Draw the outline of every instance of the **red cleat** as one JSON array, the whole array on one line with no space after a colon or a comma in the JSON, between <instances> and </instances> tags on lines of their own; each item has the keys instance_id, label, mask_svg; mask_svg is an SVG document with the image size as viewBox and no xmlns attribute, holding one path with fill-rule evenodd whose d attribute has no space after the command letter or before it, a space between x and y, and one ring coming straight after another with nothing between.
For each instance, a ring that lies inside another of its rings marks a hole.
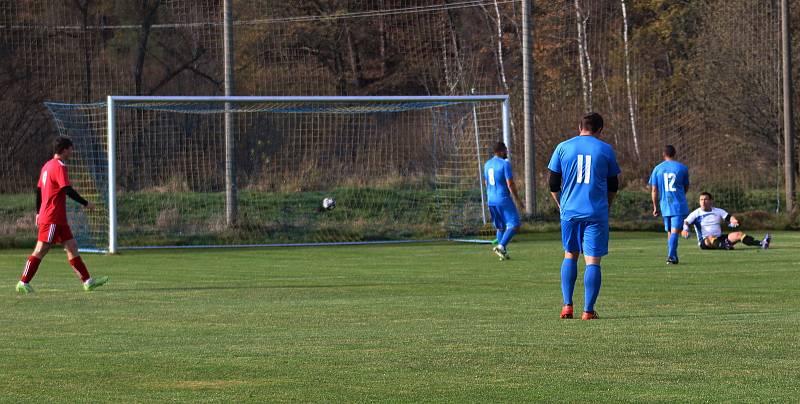
<instances>
[{"instance_id":1,"label":"red cleat","mask_svg":"<svg viewBox=\"0 0 800 404\"><path fill-rule=\"evenodd\" d=\"M600 319L595 311L589 312L584 311L581 317L582 320L591 320Z\"/></svg>"},{"instance_id":2,"label":"red cleat","mask_svg":"<svg viewBox=\"0 0 800 404\"><path fill-rule=\"evenodd\" d=\"M564 305L561 312L560 317L562 319L572 319L573 317L573 306L571 305Z\"/></svg>"}]
</instances>

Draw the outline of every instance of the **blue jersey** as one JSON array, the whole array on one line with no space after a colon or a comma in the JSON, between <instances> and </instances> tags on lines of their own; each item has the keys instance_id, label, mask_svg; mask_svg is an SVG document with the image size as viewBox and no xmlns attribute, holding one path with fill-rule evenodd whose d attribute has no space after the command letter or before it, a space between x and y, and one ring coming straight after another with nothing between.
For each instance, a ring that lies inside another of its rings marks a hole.
<instances>
[{"instance_id":1,"label":"blue jersey","mask_svg":"<svg viewBox=\"0 0 800 404\"><path fill-rule=\"evenodd\" d=\"M649 179L649 184L655 187L658 192L661 214L666 217L673 216L687 215L689 212L685 194L686 189L689 185L689 179L688 168L683 164L673 160L666 160L655 167Z\"/></svg>"},{"instance_id":2,"label":"blue jersey","mask_svg":"<svg viewBox=\"0 0 800 404\"><path fill-rule=\"evenodd\" d=\"M608 187L607 178L615 176L621 172L617 162L615 154L611 146L593 136L577 136L559 144L556 148L551 158L548 169L562 175L562 188L560 196L561 214L561 220L568 221L574 219L589 221L607 222L609 210L608 199Z\"/></svg>"},{"instance_id":3,"label":"blue jersey","mask_svg":"<svg viewBox=\"0 0 800 404\"><path fill-rule=\"evenodd\" d=\"M513 178L513 176L510 162L496 156L486 162L484 166L484 177L486 182L486 186L489 206L499 206L510 203L514 204L506 181Z\"/></svg>"}]
</instances>

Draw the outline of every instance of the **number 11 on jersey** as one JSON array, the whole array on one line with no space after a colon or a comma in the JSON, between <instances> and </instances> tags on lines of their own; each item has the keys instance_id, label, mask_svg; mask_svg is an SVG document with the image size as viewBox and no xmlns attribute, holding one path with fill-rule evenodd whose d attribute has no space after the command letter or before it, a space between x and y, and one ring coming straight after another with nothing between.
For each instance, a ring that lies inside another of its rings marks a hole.
<instances>
[{"instance_id":1,"label":"number 11 on jersey","mask_svg":"<svg viewBox=\"0 0 800 404\"><path fill-rule=\"evenodd\" d=\"M591 155L584 155L578 154L577 181L578 184L582 183L586 184L590 184L591 168L591 162L592 158Z\"/></svg>"}]
</instances>

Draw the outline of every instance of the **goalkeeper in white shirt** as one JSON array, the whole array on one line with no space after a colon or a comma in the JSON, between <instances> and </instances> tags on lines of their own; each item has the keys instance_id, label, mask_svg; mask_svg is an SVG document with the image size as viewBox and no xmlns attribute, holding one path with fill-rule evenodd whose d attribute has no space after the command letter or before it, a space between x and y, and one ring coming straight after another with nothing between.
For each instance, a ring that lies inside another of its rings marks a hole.
<instances>
[{"instance_id":1,"label":"goalkeeper in white shirt","mask_svg":"<svg viewBox=\"0 0 800 404\"><path fill-rule=\"evenodd\" d=\"M721 224L726 221L729 227L733 228L738 227L739 223L738 219L722 209L713 206L713 196L707 192L702 192L699 199L700 207L689 214L684 221L682 234L683 238L688 238L690 226L694 226L698 239L700 249L715 250L715 249L732 250L737 242L741 242L746 245L768 249L771 241L771 236L767 233L761 241L739 231L723 234Z\"/></svg>"}]
</instances>

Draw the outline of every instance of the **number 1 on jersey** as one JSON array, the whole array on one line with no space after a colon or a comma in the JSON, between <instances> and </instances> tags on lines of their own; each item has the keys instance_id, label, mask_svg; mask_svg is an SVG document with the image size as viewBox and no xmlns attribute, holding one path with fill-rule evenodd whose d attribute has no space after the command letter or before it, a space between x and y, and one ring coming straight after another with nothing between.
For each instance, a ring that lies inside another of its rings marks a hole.
<instances>
[{"instance_id":1,"label":"number 1 on jersey","mask_svg":"<svg viewBox=\"0 0 800 404\"><path fill-rule=\"evenodd\" d=\"M578 154L577 180L578 184L582 183L586 184L590 184L591 168L591 155L584 155Z\"/></svg>"}]
</instances>

